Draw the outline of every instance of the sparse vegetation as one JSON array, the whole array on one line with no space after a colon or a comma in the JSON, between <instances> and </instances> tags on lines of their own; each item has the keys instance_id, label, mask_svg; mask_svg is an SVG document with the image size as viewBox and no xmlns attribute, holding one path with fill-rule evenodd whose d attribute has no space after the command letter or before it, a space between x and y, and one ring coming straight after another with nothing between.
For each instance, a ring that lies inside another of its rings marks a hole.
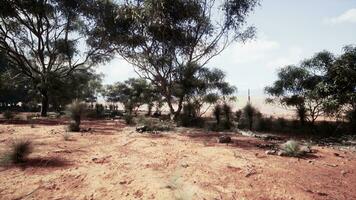
<instances>
[{"instance_id":1,"label":"sparse vegetation","mask_svg":"<svg viewBox=\"0 0 356 200\"><path fill-rule=\"evenodd\" d=\"M77 100L76 100L67 106L67 110L70 117L72 121L70 123L68 127L69 130L75 132L81 131L80 130L81 119L87 109L85 104Z\"/></svg>"},{"instance_id":2,"label":"sparse vegetation","mask_svg":"<svg viewBox=\"0 0 356 200\"><path fill-rule=\"evenodd\" d=\"M17 164L25 162L29 154L30 155L31 154L33 149L32 144L29 140L17 140L16 142L15 140L7 151L3 156L1 160L1 162L3 165L12 164Z\"/></svg>"},{"instance_id":3,"label":"sparse vegetation","mask_svg":"<svg viewBox=\"0 0 356 200\"><path fill-rule=\"evenodd\" d=\"M14 118L15 117L13 113L10 111L7 110L3 112L3 116L6 120L10 120Z\"/></svg>"},{"instance_id":4,"label":"sparse vegetation","mask_svg":"<svg viewBox=\"0 0 356 200\"><path fill-rule=\"evenodd\" d=\"M71 136L69 132L66 131L63 135L62 135L64 140L67 141L69 141Z\"/></svg>"},{"instance_id":5,"label":"sparse vegetation","mask_svg":"<svg viewBox=\"0 0 356 200\"><path fill-rule=\"evenodd\" d=\"M301 149L301 145L297 141L293 140L290 140L285 143L281 145L281 147L282 155L294 157L298 157L304 155L305 155L306 152Z\"/></svg>"}]
</instances>

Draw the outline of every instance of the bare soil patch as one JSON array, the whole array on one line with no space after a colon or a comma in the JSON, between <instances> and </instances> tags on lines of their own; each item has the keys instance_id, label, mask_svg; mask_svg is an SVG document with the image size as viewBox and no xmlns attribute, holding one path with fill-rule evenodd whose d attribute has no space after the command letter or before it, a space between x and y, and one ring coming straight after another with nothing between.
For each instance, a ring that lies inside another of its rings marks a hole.
<instances>
[{"instance_id":1,"label":"bare soil patch","mask_svg":"<svg viewBox=\"0 0 356 200\"><path fill-rule=\"evenodd\" d=\"M144 134L136 133L134 127L127 127L120 121L104 121L85 121L83 127L90 131L81 133L71 133L70 140L64 141L65 126L63 122L55 123L39 123L32 129L29 124L0 124L0 154L4 152L13 139L20 138L30 139L34 145L34 153L30 155L29 161L22 165L9 166L0 168L0 199L164 199L304 199L334 199L343 200L356 199L356 154L351 151L334 149L327 147L311 147L317 152L311 157L301 159L264 154L267 149L279 144L272 141L267 141L257 138L232 134L233 144L220 144L216 142L219 133L207 133L201 130L183 129L160 134Z\"/></svg>"}]
</instances>

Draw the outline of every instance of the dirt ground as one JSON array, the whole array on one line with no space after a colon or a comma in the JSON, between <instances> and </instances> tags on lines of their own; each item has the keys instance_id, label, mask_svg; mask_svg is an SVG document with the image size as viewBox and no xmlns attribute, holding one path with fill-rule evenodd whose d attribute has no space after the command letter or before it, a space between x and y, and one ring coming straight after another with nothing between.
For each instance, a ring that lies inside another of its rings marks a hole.
<instances>
[{"instance_id":1,"label":"dirt ground","mask_svg":"<svg viewBox=\"0 0 356 200\"><path fill-rule=\"evenodd\" d=\"M157 135L136 133L133 127L126 127L122 122L114 121L85 121L83 128L91 128L90 132L80 133L70 133L70 141L64 141L65 125L59 125L55 123L44 123L36 125L33 129L27 124L0 124L0 153L2 154L14 139L28 139L33 142L34 150L26 164L20 166L0 167L0 199L115 199L160 199L164 200L175 199L297 199L305 200L312 199L328 199L347 200L356 199L356 153L349 151L313 146L316 153L303 159L266 155L262 144L270 143L257 138L234 135L234 143L229 145L216 143L216 133L207 133L202 131L190 129L182 129Z\"/></svg>"}]
</instances>

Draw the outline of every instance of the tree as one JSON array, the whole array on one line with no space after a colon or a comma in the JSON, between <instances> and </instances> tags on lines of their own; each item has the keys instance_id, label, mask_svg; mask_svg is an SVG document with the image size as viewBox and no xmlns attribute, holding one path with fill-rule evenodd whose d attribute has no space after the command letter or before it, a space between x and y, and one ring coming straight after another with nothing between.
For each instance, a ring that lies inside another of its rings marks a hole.
<instances>
[{"instance_id":1,"label":"tree","mask_svg":"<svg viewBox=\"0 0 356 200\"><path fill-rule=\"evenodd\" d=\"M183 94L178 97L174 96L174 92L176 83L182 75L182 68L189 68L190 65L197 65L203 67L214 57L220 54L228 45L237 40L244 41L254 36L255 29L252 27L246 27L246 18L258 3L258 0L225 0L221 1L191 0L135 0L131 1L125 1L117 6L116 11L116 15L112 23L101 30L110 34L113 44L109 46L114 48L121 56L134 66L136 71L140 76L149 80L158 88L168 105L171 114L177 117L180 113L183 106L184 99L187 94ZM118 26L127 28L125 30L118 28ZM177 107L173 107L176 101Z\"/></svg>"},{"instance_id":2,"label":"tree","mask_svg":"<svg viewBox=\"0 0 356 200\"><path fill-rule=\"evenodd\" d=\"M172 96L176 99L180 99L185 102L190 104L194 109L194 113L199 117L205 114L213 104L220 103L224 103L236 99L233 95L236 91L236 87L232 86L224 80L226 76L224 72L218 69L210 69L206 67L202 67L194 64L189 65L181 68L178 76L176 80L172 89ZM202 108L205 106L207 107L202 111ZM182 102L178 102L178 105Z\"/></svg>"},{"instance_id":3,"label":"tree","mask_svg":"<svg viewBox=\"0 0 356 200\"><path fill-rule=\"evenodd\" d=\"M331 112L344 114L348 115L351 123L356 127L356 79L356 46L349 45L349 46L344 47L344 53L338 57L337 57L332 67L328 68L326 75L326 82L328 86L326 92L331 100L330 102L331 106Z\"/></svg>"},{"instance_id":4,"label":"tree","mask_svg":"<svg viewBox=\"0 0 356 200\"><path fill-rule=\"evenodd\" d=\"M273 102L278 103L286 107L295 107L299 120L303 125L306 120L313 124L319 116L325 114L325 107L328 102L328 96L326 92L327 86L325 79L326 72L330 69L334 62L334 56L328 52L324 51L319 53L318 53L313 57L302 62L300 66L287 66L281 69L278 75L278 80L270 87L265 88L266 93L273 97L266 100L269 102Z\"/></svg>"},{"instance_id":5,"label":"tree","mask_svg":"<svg viewBox=\"0 0 356 200\"><path fill-rule=\"evenodd\" d=\"M132 78L122 83L120 82L113 85L108 85L104 94L108 102L119 102L123 104L127 112L131 115L133 111L137 111L139 107L145 104L150 105L154 103L155 101L159 101L160 96L156 89L151 85L144 79L138 79Z\"/></svg>"},{"instance_id":6,"label":"tree","mask_svg":"<svg viewBox=\"0 0 356 200\"><path fill-rule=\"evenodd\" d=\"M80 0L6 0L1 2L0 15L0 50L6 54L12 67L14 72L29 79L40 94L42 106L40 115L45 116L47 113L50 98L49 89L50 84L53 78L60 79L70 76L73 72L79 69L84 70L89 68L100 62L110 58L110 52L106 49L102 48L106 42L106 37L99 37L93 27L95 27L94 19L97 12L96 8L100 8L108 4L103 1Z\"/></svg>"},{"instance_id":7,"label":"tree","mask_svg":"<svg viewBox=\"0 0 356 200\"><path fill-rule=\"evenodd\" d=\"M29 102L32 96L33 98L31 91L31 87L27 86L28 79L22 77L16 76L16 73L14 73L8 61L8 59L5 54L0 51L0 107L3 107L7 110L8 105L14 106L21 102L24 103Z\"/></svg>"}]
</instances>

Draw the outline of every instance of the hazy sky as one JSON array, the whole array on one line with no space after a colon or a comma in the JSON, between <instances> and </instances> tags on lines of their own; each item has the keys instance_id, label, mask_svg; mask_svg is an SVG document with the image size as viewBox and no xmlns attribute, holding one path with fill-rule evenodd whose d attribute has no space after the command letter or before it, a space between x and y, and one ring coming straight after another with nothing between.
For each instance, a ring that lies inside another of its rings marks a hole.
<instances>
[{"instance_id":1,"label":"hazy sky","mask_svg":"<svg viewBox=\"0 0 356 200\"><path fill-rule=\"evenodd\" d=\"M261 5L252 13L248 19L249 24L254 25L257 29L257 38L245 44L236 43L231 46L220 55L214 58L208 65L210 67L216 67L221 69L226 72L228 81L232 84L238 87L239 92L238 95L244 95L249 87L252 91L253 95L261 95L264 87L272 83L276 78L276 73L277 69L288 64L298 64L302 59L310 57L315 53L322 50L328 50L336 54L341 53L342 47L348 44L356 44L356 0L262 0ZM108 84L119 81L123 81L131 77L137 76L132 67L120 58L117 58L104 66L101 66L97 69L105 74L104 82Z\"/></svg>"}]
</instances>

